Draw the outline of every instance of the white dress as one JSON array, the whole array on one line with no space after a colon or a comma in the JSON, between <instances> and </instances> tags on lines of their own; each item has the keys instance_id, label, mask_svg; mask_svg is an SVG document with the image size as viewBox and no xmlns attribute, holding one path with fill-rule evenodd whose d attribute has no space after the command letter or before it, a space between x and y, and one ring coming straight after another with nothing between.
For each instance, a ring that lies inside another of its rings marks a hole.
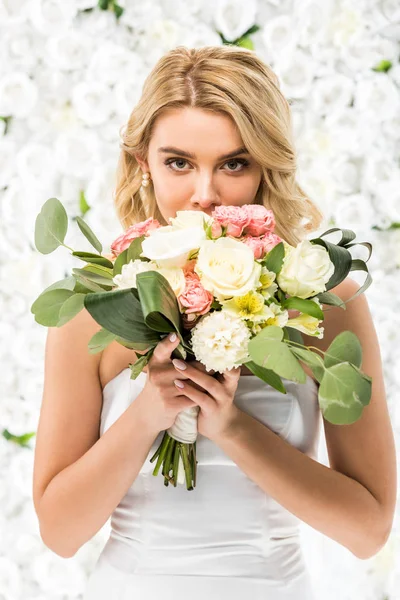
<instances>
[{"instance_id":1,"label":"white dress","mask_svg":"<svg viewBox=\"0 0 400 600\"><path fill-rule=\"evenodd\" d=\"M258 487L216 444L198 433L197 442L197 480L195 489L188 491L185 485L165 486L163 475L153 476L154 463L149 460L159 445L165 432L159 432L138 476L111 516L111 533L88 580L84 600L226 600L314 600L313 589L304 559L298 527L300 520ZM254 375L241 375L234 400L237 406L267 426L292 445L317 460L320 423L317 383L309 376L303 385L283 379L287 394L281 394ZM143 388L147 375L143 371L135 381L127 367L104 387L100 431L100 436L118 419Z\"/></svg>"}]
</instances>

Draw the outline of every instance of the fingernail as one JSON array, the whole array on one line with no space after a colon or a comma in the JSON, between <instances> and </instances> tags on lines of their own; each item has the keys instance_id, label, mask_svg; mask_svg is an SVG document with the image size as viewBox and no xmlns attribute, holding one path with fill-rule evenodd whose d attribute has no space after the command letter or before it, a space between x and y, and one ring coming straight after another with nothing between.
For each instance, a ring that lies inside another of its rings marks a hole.
<instances>
[{"instance_id":1,"label":"fingernail","mask_svg":"<svg viewBox=\"0 0 400 600\"><path fill-rule=\"evenodd\" d=\"M180 388L184 388L184 385L182 381L178 380L174 380L174 384L178 387Z\"/></svg>"},{"instance_id":2,"label":"fingernail","mask_svg":"<svg viewBox=\"0 0 400 600\"><path fill-rule=\"evenodd\" d=\"M176 341L177 338L176 333L170 333L169 336L169 340L172 342Z\"/></svg>"},{"instance_id":3,"label":"fingernail","mask_svg":"<svg viewBox=\"0 0 400 600\"><path fill-rule=\"evenodd\" d=\"M187 368L186 364L182 361L174 358L173 360L172 358L172 362L176 368L183 370Z\"/></svg>"}]
</instances>

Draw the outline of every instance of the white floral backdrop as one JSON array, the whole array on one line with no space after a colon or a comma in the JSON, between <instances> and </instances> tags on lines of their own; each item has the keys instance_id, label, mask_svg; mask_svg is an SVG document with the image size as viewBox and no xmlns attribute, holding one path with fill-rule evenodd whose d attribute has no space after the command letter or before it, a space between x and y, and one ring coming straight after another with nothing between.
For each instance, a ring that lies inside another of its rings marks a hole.
<instances>
[{"instance_id":1,"label":"white floral backdrop","mask_svg":"<svg viewBox=\"0 0 400 600\"><path fill-rule=\"evenodd\" d=\"M355 229L358 239L371 240L375 247L369 266L375 283L366 291L380 339L389 407L398 447L400 439L400 320L395 289L399 290L400 244L400 182L399 159L400 111L400 7L396 0L165 0L68 0L0 0L0 350L1 388L0 435L0 600L79 599L109 532L109 523L71 559L62 559L47 549L41 541L31 496L34 443L42 395L46 329L36 324L30 311L31 303L44 288L64 276L71 266L78 266L64 248L44 257L35 250L33 237L35 218L45 200L54 196L62 201L71 217L67 243L74 248L91 251L72 218L82 215L106 244L122 231L111 206L119 144L118 133L140 95L143 80L159 57L176 45L197 46L234 43L252 48L277 71L283 91L292 106L299 163L299 181L327 216L321 231L332 225ZM301 526L304 546L317 596L328 600L400 600L400 560L399 517L397 513L389 541L377 555L367 560L356 559L349 551L305 524ZM328 465L323 432L319 452L320 461Z\"/></svg>"}]
</instances>

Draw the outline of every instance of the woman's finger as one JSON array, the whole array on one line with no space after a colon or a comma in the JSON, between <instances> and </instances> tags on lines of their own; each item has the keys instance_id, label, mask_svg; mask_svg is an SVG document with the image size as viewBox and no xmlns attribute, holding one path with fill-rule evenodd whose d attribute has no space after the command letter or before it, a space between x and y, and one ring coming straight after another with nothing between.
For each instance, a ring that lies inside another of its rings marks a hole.
<instances>
[{"instance_id":1,"label":"woman's finger","mask_svg":"<svg viewBox=\"0 0 400 600\"><path fill-rule=\"evenodd\" d=\"M217 400L223 390L223 387L221 383L213 377L204 372L200 371L189 363L187 363L179 359L174 358L172 362L177 372L178 372L200 386Z\"/></svg>"}]
</instances>

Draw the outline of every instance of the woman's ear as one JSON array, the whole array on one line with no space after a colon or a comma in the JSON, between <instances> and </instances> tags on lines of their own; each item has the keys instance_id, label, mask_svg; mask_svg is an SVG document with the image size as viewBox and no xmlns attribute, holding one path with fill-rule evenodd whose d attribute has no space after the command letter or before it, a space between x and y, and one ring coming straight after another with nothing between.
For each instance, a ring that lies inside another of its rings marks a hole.
<instances>
[{"instance_id":1,"label":"woman's ear","mask_svg":"<svg viewBox=\"0 0 400 600\"><path fill-rule=\"evenodd\" d=\"M137 161L143 172L149 172L149 167L147 161L135 154L135 157Z\"/></svg>"}]
</instances>

